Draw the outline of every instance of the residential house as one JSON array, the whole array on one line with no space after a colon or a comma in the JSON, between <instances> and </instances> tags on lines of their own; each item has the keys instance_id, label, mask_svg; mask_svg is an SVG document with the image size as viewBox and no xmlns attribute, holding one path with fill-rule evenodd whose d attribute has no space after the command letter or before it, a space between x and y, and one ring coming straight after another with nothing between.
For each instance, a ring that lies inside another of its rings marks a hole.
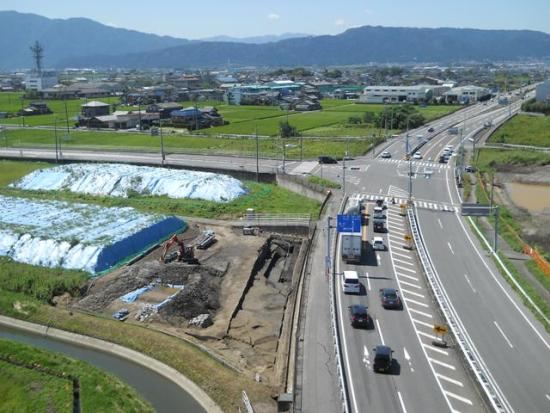
<instances>
[{"instance_id":1,"label":"residential house","mask_svg":"<svg viewBox=\"0 0 550 413\"><path fill-rule=\"evenodd\" d=\"M110 105L106 103L98 101L91 101L81 105L81 114L83 118L91 118L93 117L109 115L110 111Z\"/></svg>"},{"instance_id":2,"label":"residential house","mask_svg":"<svg viewBox=\"0 0 550 413\"><path fill-rule=\"evenodd\" d=\"M25 108L18 111L18 115L21 116L29 116L38 115L49 114L53 113L44 102L31 102L30 105Z\"/></svg>"},{"instance_id":3,"label":"residential house","mask_svg":"<svg viewBox=\"0 0 550 413\"><path fill-rule=\"evenodd\" d=\"M180 110L184 107L182 105L175 102L164 102L162 103L155 103L148 106L146 110L147 113L158 113L161 119L166 119L170 118L170 114L174 111Z\"/></svg>"}]
</instances>

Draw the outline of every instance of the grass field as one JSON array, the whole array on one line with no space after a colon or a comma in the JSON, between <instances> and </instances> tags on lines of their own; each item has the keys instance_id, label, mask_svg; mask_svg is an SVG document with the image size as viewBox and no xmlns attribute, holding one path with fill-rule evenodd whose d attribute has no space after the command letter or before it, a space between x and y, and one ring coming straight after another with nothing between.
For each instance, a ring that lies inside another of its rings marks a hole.
<instances>
[{"instance_id":1,"label":"grass field","mask_svg":"<svg viewBox=\"0 0 550 413\"><path fill-rule=\"evenodd\" d=\"M550 153L545 153L541 152L517 149L517 150L483 148L477 151L477 165L480 170L486 172L495 169L504 168L511 165L518 166L525 166L546 165L550 164Z\"/></svg>"},{"instance_id":2,"label":"grass field","mask_svg":"<svg viewBox=\"0 0 550 413\"><path fill-rule=\"evenodd\" d=\"M38 364L52 372L76 376L80 382L80 396L82 411L87 412L153 412L152 407L138 396L135 390L125 384L119 379L89 364L54 353L16 342L0 339L0 354L28 365ZM1 397L0 412L72 412L72 383L68 380L35 370L16 366L4 361L0 361L0 391Z\"/></svg>"},{"instance_id":3,"label":"grass field","mask_svg":"<svg viewBox=\"0 0 550 413\"><path fill-rule=\"evenodd\" d=\"M9 161L0 161L0 177L4 177L4 171L10 171L10 181L3 179L0 184L0 193L6 195L45 199L63 200L98 204L104 206L130 206L145 212L184 216L192 216L210 218L224 218L239 217L249 208L254 208L257 212L276 213L309 213L314 216L319 212L320 203L272 184L265 184L249 181L244 183L248 190L248 194L240 197L230 203L218 203L209 201L190 199L172 199L167 197L137 196L126 198L102 197L71 193L67 191L25 191L6 188L7 183L24 175L32 170L51 165L42 163Z\"/></svg>"},{"instance_id":4,"label":"grass field","mask_svg":"<svg viewBox=\"0 0 550 413\"><path fill-rule=\"evenodd\" d=\"M489 139L489 143L501 143L516 144L545 147L550 147L550 116L538 116L516 115L496 131Z\"/></svg>"}]
</instances>

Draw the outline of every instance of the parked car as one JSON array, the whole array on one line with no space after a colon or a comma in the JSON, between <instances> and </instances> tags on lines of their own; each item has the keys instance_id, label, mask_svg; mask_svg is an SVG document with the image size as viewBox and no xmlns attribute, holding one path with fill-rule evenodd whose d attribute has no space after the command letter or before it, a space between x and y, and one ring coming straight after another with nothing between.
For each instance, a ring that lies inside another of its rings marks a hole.
<instances>
[{"instance_id":1,"label":"parked car","mask_svg":"<svg viewBox=\"0 0 550 413\"><path fill-rule=\"evenodd\" d=\"M336 164L338 163L337 160L332 157L328 156L319 156L319 158L318 159L320 164Z\"/></svg>"},{"instance_id":2,"label":"parked car","mask_svg":"<svg viewBox=\"0 0 550 413\"><path fill-rule=\"evenodd\" d=\"M376 372L382 372L384 373L390 371L393 363L393 350L388 346L382 345L378 345L373 349L374 355L373 370Z\"/></svg>"},{"instance_id":3,"label":"parked car","mask_svg":"<svg viewBox=\"0 0 550 413\"><path fill-rule=\"evenodd\" d=\"M383 288L379 290L379 294L381 301L382 307L389 309L402 309L402 303L398 293L396 289L392 288Z\"/></svg>"},{"instance_id":4,"label":"parked car","mask_svg":"<svg viewBox=\"0 0 550 413\"><path fill-rule=\"evenodd\" d=\"M359 327L369 328L371 324L371 320L367 310L367 307L362 305L352 305L348 307L351 326L356 328Z\"/></svg>"},{"instance_id":5,"label":"parked car","mask_svg":"<svg viewBox=\"0 0 550 413\"><path fill-rule=\"evenodd\" d=\"M114 318L120 321L124 321L128 318L129 314L129 310L125 308L123 308L113 313L113 318Z\"/></svg>"},{"instance_id":6,"label":"parked car","mask_svg":"<svg viewBox=\"0 0 550 413\"><path fill-rule=\"evenodd\" d=\"M376 250L384 251L386 248L382 237L374 237L372 243L373 249Z\"/></svg>"},{"instance_id":7,"label":"parked car","mask_svg":"<svg viewBox=\"0 0 550 413\"><path fill-rule=\"evenodd\" d=\"M478 170L476 168L470 165L468 165L465 167L465 171L470 173L474 173Z\"/></svg>"},{"instance_id":8,"label":"parked car","mask_svg":"<svg viewBox=\"0 0 550 413\"><path fill-rule=\"evenodd\" d=\"M388 151L383 151L380 155L381 158L391 158L392 156L390 152Z\"/></svg>"}]
</instances>

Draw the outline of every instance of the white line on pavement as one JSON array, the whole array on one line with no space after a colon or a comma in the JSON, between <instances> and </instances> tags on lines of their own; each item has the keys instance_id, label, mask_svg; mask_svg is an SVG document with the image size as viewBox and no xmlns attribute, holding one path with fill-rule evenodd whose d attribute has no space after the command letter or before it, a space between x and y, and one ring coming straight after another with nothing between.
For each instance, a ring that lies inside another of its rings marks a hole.
<instances>
[{"instance_id":1,"label":"white line on pavement","mask_svg":"<svg viewBox=\"0 0 550 413\"><path fill-rule=\"evenodd\" d=\"M414 270L398 265L394 263L394 266L400 270L407 271L411 273L416 273L416 270Z\"/></svg>"},{"instance_id":2,"label":"white line on pavement","mask_svg":"<svg viewBox=\"0 0 550 413\"><path fill-rule=\"evenodd\" d=\"M455 254L451 245L450 242L447 242L447 244L449 248L453 255Z\"/></svg>"},{"instance_id":3,"label":"white line on pavement","mask_svg":"<svg viewBox=\"0 0 550 413\"><path fill-rule=\"evenodd\" d=\"M385 345L385 344L382 333L380 326L379 321L380 320L376 319L377 328L381 339L382 344Z\"/></svg>"},{"instance_id":4,"label":"white line on pavement","mask_svg":"<svg viewBox=\"0 0 550 413\"><path fill-rule=\"evenodd\" d=\"M427 308L429 308L429 305L403 296L404 299L409 303L409 302L414 304L417 305Z\"/></svg>"},{"instance_id":5,"label":"white line on pavement","mask_svg":"<svg viewBox=\"0 0 550 413\"><path fill-rule=\"evenodd\" d=\"M368 290L370 291L371 289L370 279L367 271L365 274L367 281Z\"/></svg>"},{"instance_id":6,"label":"white line on pavement","mask_svg":"<svg viewBox=\"0 0 550 413\"><path fill-rule=\"evenodd\" d=\"M411 266L413 266L414 268L415 264L398 258L393 258L394 262L398 262Z\"/></svg>"},{"instance_id":7,"label":"white line on pavement","mask_svg":"<svg viewBox=\"0 0 550 413\"><path fill-rule=\"evenodd\" d=\"M448 377L438 373L436 373L437 376L442 379L456 385L460 387L463 387L463 383L459 381Z\"/></svg>"},{"instance_id":8,"label":"white line on pavement","mask_svg":"<svg viewBox=\"0 0 550 413\"><path fill-rule=\"evenodd\" d=\"M433 363L440 365L454 371L456 369L453 365L443 362L440 361L436 359L429 357L428 360Z\"/></svg>"},{"instance_id":9,"label":"white line on pavement","mask_svg":"<svg viewBox=\"0 0 550 413\"><path fill-rule=\"evenodd\" d=\"M400 283L409 286L407 287L412 287L418 289L422 289L422 287L420 286L406 281L400 280Z\"/></svg>"},{"instance_id":10,"label":"white line on pavement","mask_svg":"<svg viewBox=\"0 0 550 413\"><path fill-rule=\"evenodd\" d=\"M394 250L393 255L395 255L412 260L413 260L413 257L412 257L408 255L406 255L402 253L396 252Z\"/></svg>"},{"instance_id":11,"label":"white line on pavement","mask_svg":"<svg viewBox=\"0 0 550 413\"><path fill-rule=\"evenodd\" d=\"M474 293L476 293L476 291L473 286L467 274L464 274L465 277L467 282L471 288Z\"/></svg>"},{"instance_id":12,"label":"white line on pavement","mask_svg":"<svg viewBox=\"0 0 550 413\"><path fill-rule=\"evenodd\" d=\"M438 222L440 227L441 227L442 230L443 228L443 226L440 219L438 217Z\"/></svg>"},{"instance_id":13,"label":"white line on pavement","mask_svg":"<svg viewBox=\"0 0 550 413\"><path fill-rule=\"evenodd\" d=\"M468 399L448 391L445 391L445 393L449 396L453 398L469 405L473 405L473 403Z\"/></svg>"},{"instance_id":14,"label":"white line on pavement","mask_svg":"<svg viewBox=\"0 0 550 413\"><path fill-rule=\"evenodd\" d=\"M398 392L398 396L401 406L401 407L403 411L403 413L407 413L406 407L405 407L403 399L401 394L398 390L397 394Z\"/></svg>"},{"instance_id":15,"label":"white line on pavement","mask_svg":"<svg viewBox=\"0 0 550 413\"><path fill-rule=\"evenodd\" d=\"M439 348L433 346L429 344L423 343L421 344L426 348L441 354L448 356L449 354L448 352Z\"/></svg>"},{"instance_id":16,"label":"white line on pavement","mask_svg":"<svg viewBox=\"0 0 550 413\"><path fill-rule=\"evenodd\" d=\"M511 342L497 323L495 320L494 323L496 327L502 335L506 341L510 348L513 348L513 346Z\"/></svg>"},{"instance_id":17,"label":"white line on pavement","mask_svg":"<svg viewBox=\"0 0 550 413\"><path fill-rule=\"evenodd\" d=\"M413 322L427 327L431 329L433 329L434 325L417 319L412 319Z\"/></svg>"},{"instance_id":18,"label":"white line on pavement","mask_svg":"<svg viewBox=\"0 0 550 413\"><path fill-rule=\"evenodd\" d=\"M425 297L424 295L419 293L402 288L401 287L401 291L407 293L405 294L410 294L424 299Z\"/></svg>"},{"instance_id":19,"label":"white line on pavement","mask_svg":"<svg viewBox=\"0 0 550 413\"><path fill-rule=\"evenodd\" d=\"M419 281L418 278L408 275L402 273L398 273L396 270L396 274L399 274L399 276L404 277L408 279L410 279L414 281Z\"/></svg>"},{"instance_id":20,"label":"white line on pavement","mask_svg":"<svg viewBox=\"0 0 550 413\"><path fill-rule=\"evenodd\" d=\"M437 340L438 338L433 335L426 333L422 331L417 330L417 334L421 335L428 338L432 340Z\"/></svg>"}]
</instances>

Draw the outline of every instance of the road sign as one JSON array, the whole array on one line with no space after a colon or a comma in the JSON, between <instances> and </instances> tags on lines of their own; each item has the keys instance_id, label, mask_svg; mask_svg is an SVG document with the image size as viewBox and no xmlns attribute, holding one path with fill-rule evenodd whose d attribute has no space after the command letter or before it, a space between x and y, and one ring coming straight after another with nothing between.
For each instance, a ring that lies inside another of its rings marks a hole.
<instances>
[{"instance_id":1,"label":"road sign","mask_svg":"<svg viewBox=\"0 0 550 413\"><path fill-rule=\"evenodd\" d=\"M481 204L463 203L461 206L461 216L486 216L493 215L493 211L490 205L485 204Z\"/></svg>"},{"instance_id":2,"label":"road sign","mask_svg":"<svg viewBox=\"0 0 550 413\"><path fill-rule=\"evenodd\" d=\"M341 233L342 232L350 232L361 233L361 215L348 215L338 214L337 217L337 232Z\"/></svg>"},{"instance_id":3,"label":"road sign","mask_svg":"<svg viewBox=\"0 0 550 413\"><path fill-rule=\"evenodd\" d=\"M441 325L434 325L433 327L433 331L437 334L443 335L447 333L448 331L448 330L447 326Z\"/></svg>"}]
</instances>

